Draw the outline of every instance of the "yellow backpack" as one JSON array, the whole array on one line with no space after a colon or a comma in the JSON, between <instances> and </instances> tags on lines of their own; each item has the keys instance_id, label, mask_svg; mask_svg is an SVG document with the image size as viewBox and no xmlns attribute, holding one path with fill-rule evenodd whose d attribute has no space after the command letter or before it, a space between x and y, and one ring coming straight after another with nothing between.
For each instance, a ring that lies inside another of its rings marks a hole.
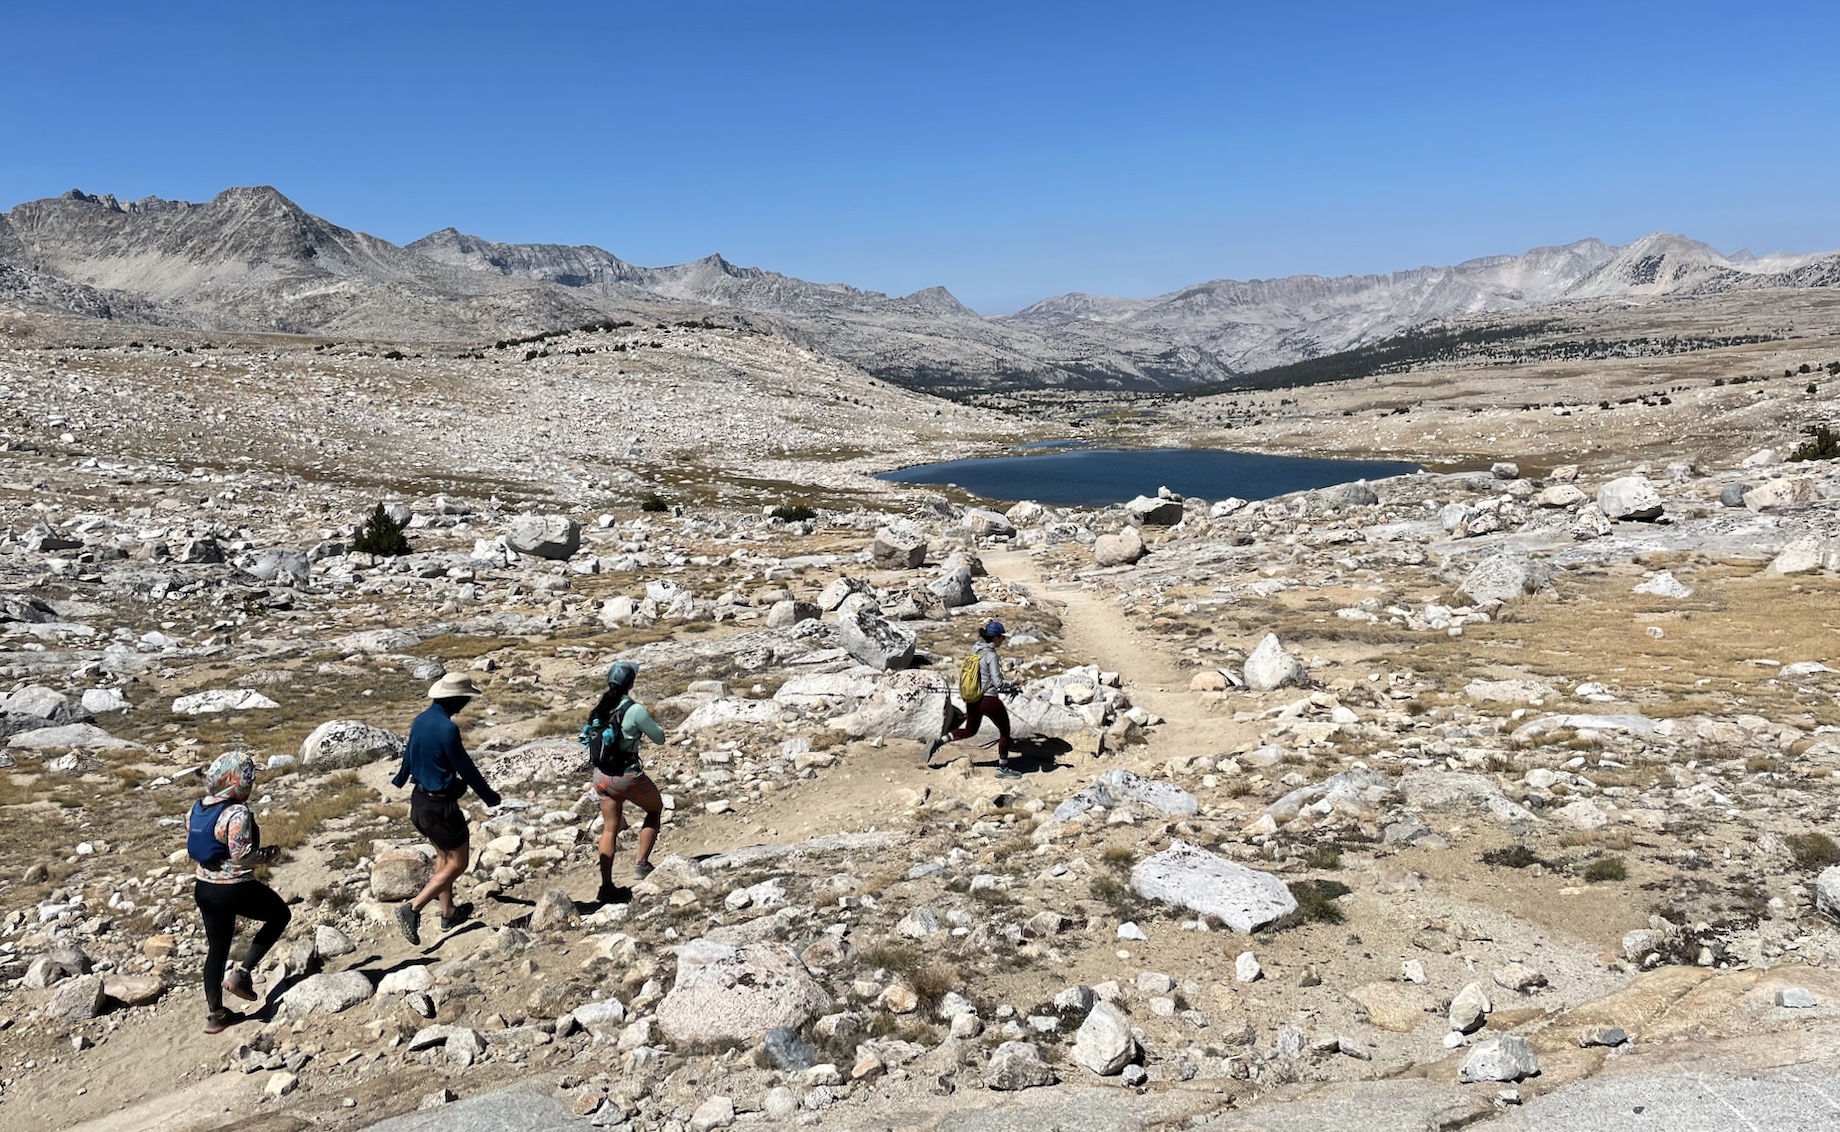
<instances>
[{"instance_id":1,"label":"yellow backpack","mask_svg":"<svg viewBox=\"0 0 1840 1132\"><path fill-rule=\"evenodd\" d=\"M967 656L961 665L959 677L959 691L967 707L975 704L983 698L984 690L981 684L980 655L974 652Z\"/></svg>"}]
</instances>

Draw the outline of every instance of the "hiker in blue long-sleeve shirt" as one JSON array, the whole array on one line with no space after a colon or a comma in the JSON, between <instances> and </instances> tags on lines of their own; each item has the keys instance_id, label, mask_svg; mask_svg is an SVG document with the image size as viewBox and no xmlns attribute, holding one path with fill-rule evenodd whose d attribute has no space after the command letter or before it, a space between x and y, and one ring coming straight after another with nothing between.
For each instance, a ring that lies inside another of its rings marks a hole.
<instances>
[{"instance_id":1,"label":"hiker in blue long-sleeve shirt","mask_svg":"<svg viewBox=\"0 0 1840 1132\"><path fill-rule=\"evenodd\" d=\"M397 907L397 921L402 934L413 944L419 944L420 909L438 899L442 908L441 927L444 933L468 918L472 907L453 903L453 886L470 861L469 832L465 815L458 803L470 786L488 806L498 806L501 796L486 782L464 748L454 716L481 692L468 675L449 673L429 689L430 706L414 720L404 750L402 764L392 781L397 788L414 779L410 808L413 825L430 841L437 855L431 878L417 896Z\"/></svg>"}]
</instances>

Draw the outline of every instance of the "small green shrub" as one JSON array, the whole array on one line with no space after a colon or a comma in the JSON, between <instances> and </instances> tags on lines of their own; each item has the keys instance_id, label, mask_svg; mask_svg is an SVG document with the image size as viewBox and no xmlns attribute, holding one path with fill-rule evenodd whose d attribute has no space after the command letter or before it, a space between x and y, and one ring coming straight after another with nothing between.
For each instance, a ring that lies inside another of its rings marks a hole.
<instances>
[{"instance_id":1,"label":"small green shrub","mask_svg":"<svg viewBox=\"0 0 1840 1132\"><path fill-rule=\"evenodd\" d=\"M369 516L360 526L353 540L353 551L385 557L403 556L411 553L411 546L403 532L406 524L398 522L388 514L383 504L379 502Z\"/></svg>"},{"instance_id":2,"label":"small green shrub","mask_svg":"<svg viewBox=\"0 0 1840 1132\"><path fill-rule=\"evenodd\" d=\"M1785 839L1796 865L1803 868L1821 868L1840 863L1840 845L1827 835L1817 832L1790 835Z\"/></svg>"},{"instance_id":3,"label":"small green shrub","mask_svg":"<svg viewBox=\"0 0 1840 1132\"><path fill-rule=\"evenodd\" d=\"M640 500L640 509L645 512L664 512L669 508L666 503L655 491L647 494Z\"/></svg>"},{"instance_id":4,"label":"small green shrub","mask_svg":"<svg viewBox=\"0 0 1840 1132\"><path fill-rule=\"evenodd\" d=\"M773 518L790 522L809 520L817 518L817 512L812 508L803 504L783 505L774 508L770 513Z\"/></svg>"},{"instance_id":5,"label":"small green shrub","mask_svg":"<svg viewBox=\"0 0 1840 1132\"><path fill-rule=\"evenodd\" d=\"M1520 869L1545 862L1524 845L1517 844L1506 848L1486 850L1481 855L1482 863L1492 867Z\"/></svg>"},{"instance_id":6,"label":"small green shrub","mask_svg":"<svg viewBox=\"0 0 1840 1132\"><path fill-rule=\"evenodd\" d=\"M1813 437L1797 446L1788 458L1792 461L1797 462L1832 459L1840 456L1840 438L1827 425L1821 425L1817 429Z\"/></svg>"},{"instance_id":7,"label":"small green shrub","mask_svg":"<svg viewBox=\"0 0 1840 1132\"><path fill-rule=\"evenodd\" d=\"M1307 867L1318 870L1334 870L1341 868L1341 855L1338 847L1331 845L1320 845L1311 848L1303 859Z\"/></svg>"},{"instance_id":8,"label":"small green shrub","mask_svg":"<svg viewBox=\"0 0 1840 1132\"><path fill-rule=\"evenodd\" d=\"M1587 883L1599 883L1609 881L1621 881L1627 879L1627 867L1622 857L1600 857L1587 865L1583 872L1583 877Z\"/></svg>"},{"instance_id":9,"label":"small green shrub","mask_svg":"<svg viewBox=\"0 0 1840 1132\"><path fill-rule=\"evenodd\" d=\"M1342 908L1334 901L1339 897L1353 892L1348 885L1331 880L1289 882L1288 888L1298 905L1298 923L1319 922L1333 924L1342 923L1345 918Z\"/></svg>"}]
</instances>

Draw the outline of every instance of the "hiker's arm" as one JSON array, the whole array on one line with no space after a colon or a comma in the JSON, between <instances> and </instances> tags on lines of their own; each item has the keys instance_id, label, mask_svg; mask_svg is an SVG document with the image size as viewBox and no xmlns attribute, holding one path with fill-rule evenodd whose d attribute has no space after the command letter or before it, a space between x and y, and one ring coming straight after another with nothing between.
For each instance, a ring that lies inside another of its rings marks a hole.
<instances>
[{"instance_id":1,"label":"hiker's arm","mask_svg":"<svg viewBox=\"0 0 1840 1132\"><path fill-rule=\"evenodd\" d=\"M236 806L227 817L224 842L228 848L231 861L237 864L257 863L271 859L276 855L276 849L260 847L259 830L249 809L245 806Z\"/></svg>"},{"instance_id":2,"label":"hiker's arm","mask_svg":"<svg viewBox=\"0 0 1840 1132\"><path fill-rule=\"evenodd\" d=\"M638 731L657 744L664 745L668 739L661 726L643 705L635 704L629 710L627 718Z\"/></svg>"},{"instance_id":3,"label":"hiker's arm","mask_svg":"<svg viewBox=\"0 0 1840 1132\"><path fill-rule=\"evenodd\" d=\"M481 773L462 745L456 740L448 753L450 764L457 775L490 807L497 807L501 801L500 795L486 782Z\"/></svg>"},{"instance_id":4,"label":"hiker's arm","mask_svg":"<svg viewBox=\"0 0 1840 1132\"><path fill-rule=\"evenodd\" d=\"M405 785L410 775L409 747L405 745L398 771L391 780L391 784L396 788L400 788Z\"/></svg>"}]
</instances>

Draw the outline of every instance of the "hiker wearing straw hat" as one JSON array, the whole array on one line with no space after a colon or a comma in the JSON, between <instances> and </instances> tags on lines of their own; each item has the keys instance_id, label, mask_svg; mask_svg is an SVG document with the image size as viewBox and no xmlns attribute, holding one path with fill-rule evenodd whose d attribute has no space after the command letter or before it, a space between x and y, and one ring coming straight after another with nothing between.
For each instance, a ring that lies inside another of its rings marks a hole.
<instances>
[{"instance_id":1,"label":"hiker wearing straw hat","mask_svg":"<svg viewBox=\"0 0 1840 1132\"><path fill-rule=\"evenodd\" d=\"M404 750L402 765L392 781L397 788L414 779L410 808L413 826L427 838L437 853L433 875L418 895L397 907L397 923L403 935L412 944L419 944L420 912L438 898L441 908L441 929L444 933L468 919L471 905L454 905L453 886L470 861L467 819L459 803L470 786L488 806L497 807L502 798L484 779L463 746L454 716L481 692L469 675L448 672L428 690L430 705L413 721Z\"/></svg>"}]
</instances>

